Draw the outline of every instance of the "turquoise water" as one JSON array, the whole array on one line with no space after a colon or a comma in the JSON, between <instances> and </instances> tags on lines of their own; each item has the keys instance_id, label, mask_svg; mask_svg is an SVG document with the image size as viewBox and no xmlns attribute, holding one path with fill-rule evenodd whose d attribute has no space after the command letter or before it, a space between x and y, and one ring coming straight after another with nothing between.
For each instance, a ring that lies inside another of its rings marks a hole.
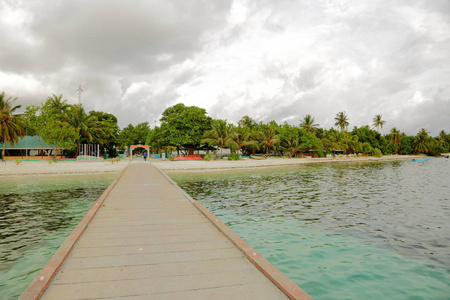
<instances>
[{"instance_id":1,"label":"turquoise water","mask_svg":"<svg viewBox=\"0 0 450 300\"><path fill-rule=\"evenodd\" d=\"M443 159L434 159L426 162L413 162L409 161L374 163L325 164L256 171L209 173L169 173L193 198L200 201L246 241L313 297L319 299L450 299L450 190L448 182L450 175L450 161Z\"/></svg>"},{"instance_id":2,"label":"turquoise water","mask_svg":"<svg viewBox=\"0 0 450 300\"><path fill-rule=\"evenodd\" d=\"M24 290L48 261L94 203L113 180L116 174L106 175L38 176L0 177L0 299L17 299Z\"/></svg>"}]
</instances>

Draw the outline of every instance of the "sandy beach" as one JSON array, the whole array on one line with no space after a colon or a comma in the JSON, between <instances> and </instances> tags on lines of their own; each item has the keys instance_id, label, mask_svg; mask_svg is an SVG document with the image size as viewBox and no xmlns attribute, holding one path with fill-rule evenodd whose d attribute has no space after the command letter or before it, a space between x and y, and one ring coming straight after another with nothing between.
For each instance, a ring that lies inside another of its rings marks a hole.
<instances>
[{"instance_id":1,"label":"sandy beach","mask_svg":"<svg viewBox=\"0 0 450 300\"><path fill-rule=\"evenodd\" d=\"M65 175L90 174L119 173L129 162L129 160L121 160L113 164L111 161L105 160L106 161L92 162L60 161L51 163L48 161L23 161L18 165L13 161L0 162L0 177L13 176L42 175Z\"/></svg>"},{"instance_id":2,"label":"sandy beach","mask_svg":"<svg viewBox=\"0 0 450 300\"><path fill-rule=\"evenodd\" d=\"M400 160L408 160L422 156L391 155L378 158L373 157L311 158L271 158L260 160L248 159L237 161L229 161L225 159L208 161L175 161L155 159L148 160L163 171L191 172L205 171L215 171L239 169L250 169L289 166L316 163L333 163L370 162ZM118 162L113 163L108 160L97 162L60 161L55 163L50 163L47 161L24 161L17 165L15 161L0 162L0 176L10 176L43 175L62 174L67 175L74 174L94 174L117 173L127 166L131 159L123 159ZM134 161L144 161L141 159L134 159Z\"/></svg>"},{"instance_id":3,"label":"sandy beach","mask_svg":"<svg viewBox=\"0 0 450 300\"><path fill-rule=\"evenodd\" d=\"M379 158L373 157L361 157L311 158L271 158L260 160L248 159L237 161L230 161L225 159L208 161L178 161L160 160L152 159L151 162L157 167L164 171L190 172L203 171L215 171L239 169L247 169L264 168L288 166L317 163L347 163L387 161L398 160L409 160L422 157L424 156L421 156L390 155Z\"/></svg>"}]
</instances>

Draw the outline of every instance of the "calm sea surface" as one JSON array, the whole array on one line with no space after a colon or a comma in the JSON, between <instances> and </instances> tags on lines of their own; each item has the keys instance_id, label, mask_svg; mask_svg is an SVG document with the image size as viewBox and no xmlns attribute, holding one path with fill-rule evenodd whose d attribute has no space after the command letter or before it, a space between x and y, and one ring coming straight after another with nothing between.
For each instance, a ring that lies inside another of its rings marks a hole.
<instances>
[{"instance_id":1,"label":"calm sea surface","mask_svg":"<svg viewBox=\"0 0 450 300\"><path fill-rule=\"evenodd\" d=\"M173 179L195 199L202 203L252 246L317 300L328 299L450 299L450 161L441 157L424 162L407 161L372 163L323 164L274 169L213 173L168 173Z\"/></svg>"},{"instance_id":2,"label":"calm sea surface","mask_svg":"<svg viewBox=\"0 0 450 300\"><path fill-rule=\"evenodd\" d=\"M113 180L116 174L106 175L39 176L5 177L0 177L0 299L17 299L41 269L48 261L94 203Z\"/></svg>"}]
</instances>

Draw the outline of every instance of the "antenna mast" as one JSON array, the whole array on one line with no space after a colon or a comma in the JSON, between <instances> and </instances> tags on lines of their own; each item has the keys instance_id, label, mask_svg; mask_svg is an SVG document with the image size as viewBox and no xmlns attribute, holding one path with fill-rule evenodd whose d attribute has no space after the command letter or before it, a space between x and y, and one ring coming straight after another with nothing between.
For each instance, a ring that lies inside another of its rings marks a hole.
<instances>
[{"instance_id":1,"label":"antenna mast","mask_svg":"<svg viewBox=\"0 0 450 300\"><path fill-rule=\"evenodd\" d=\"M78 89L74 91L78 91L79 104L81 104L81 92L85 91L84 90L83 88L82 90L81 84L80 84Z\"/></svg>"}]
</instances>

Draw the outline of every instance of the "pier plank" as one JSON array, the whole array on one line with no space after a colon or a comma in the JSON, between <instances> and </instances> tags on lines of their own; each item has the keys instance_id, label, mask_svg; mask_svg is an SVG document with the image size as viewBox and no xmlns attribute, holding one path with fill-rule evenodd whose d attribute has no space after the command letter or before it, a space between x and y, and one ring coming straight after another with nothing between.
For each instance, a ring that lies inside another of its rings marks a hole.
<instances>
[{"instance_id":1,"label":"pier plank","mask_svg":"<svg viewBox=\"0 0 450 300\"><path fill-rule=\"evenodd\" d=\"M41 299L88 299L99 298L116 299L120 298L135 299L286 299L312 299L308 296L304 297L288 296L251 262L234 241L229 239L193 203L189 197L161 172L149 163L133 162L128 167L103 203L43 294Z\"/></svg>"}]
</instances>

